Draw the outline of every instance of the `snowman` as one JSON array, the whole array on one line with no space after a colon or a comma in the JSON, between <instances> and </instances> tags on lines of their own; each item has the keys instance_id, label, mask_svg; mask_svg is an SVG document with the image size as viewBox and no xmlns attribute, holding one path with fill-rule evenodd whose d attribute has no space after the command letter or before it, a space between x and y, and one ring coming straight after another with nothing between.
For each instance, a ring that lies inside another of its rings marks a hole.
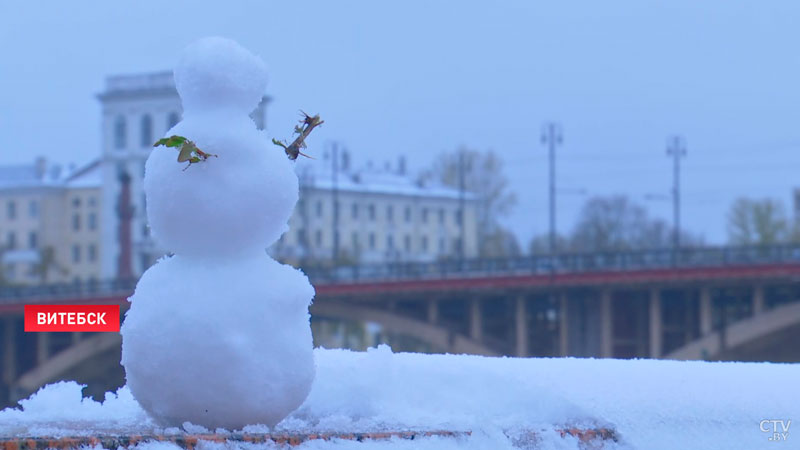
<instances>
[{"instance_id":1,"label":"snowman","mask_svg":"<svg viewBox=\"0 0 800 450\"><path fill-rule=\"evenodd\" d=\"M211 428L239 429L248 424L275 425L305 401L315 375L308 307L315 293L303 272L270 259L265 250L288 229L287 223L298 198L298 180L291 160L264 137L247 114L257 106L266 87L266 70L264 62L234 42L223 38L205 38L187 47L173 74L184 109L184 119L166 134L187 137L210 158L188 166L175 160L178 154L174 148L156 147L146 161L144 185L149 225L158 244L175 254L150 267L139 280L122 328L122 360L129 389L144 409L162 426L177 426L189 422Z\"/></svg>"}]
</instances>

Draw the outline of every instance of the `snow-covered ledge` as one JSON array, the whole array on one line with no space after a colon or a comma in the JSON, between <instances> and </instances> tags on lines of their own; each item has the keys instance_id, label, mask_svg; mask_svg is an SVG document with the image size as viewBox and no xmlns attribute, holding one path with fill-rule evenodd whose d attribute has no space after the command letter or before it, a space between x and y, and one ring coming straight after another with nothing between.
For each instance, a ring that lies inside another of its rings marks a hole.
<instances>
[{"instance_id":1,"label":"snow-covered ledge","mask_svg":"<svg viewBox=\"0 0 800 450\"><path fill-rule=\"evenodd\" d=\"M368 444L321 442L303 444L301 448L461 448L479 449L526 448L581 448L578 438L562 437L557 430L567 427L613 428L619 442L606 442L605 448L668 449L735 449L792 448L793 430L790 424L785 447L772 442L772 420L788 422L800 418L800 364L680 362L655 360L529 359L394 353L386 346L364 352L316 349L317 377L306 403L271 430L262 425L248 426L243 431L297 433L322 432L382 432L396 430L446 430L471 433L417 438L412 442L396 439ZM116 434L200 433L212 431L186 423L183 430L158 428L140 408L125 387L102 404L80 397L80 387L72 382L48 386L21 404L23 409L6 409L0 413L0 436L51 436ZM532 443L519 437L534 436Z\"/></svg>"}]
</instances>

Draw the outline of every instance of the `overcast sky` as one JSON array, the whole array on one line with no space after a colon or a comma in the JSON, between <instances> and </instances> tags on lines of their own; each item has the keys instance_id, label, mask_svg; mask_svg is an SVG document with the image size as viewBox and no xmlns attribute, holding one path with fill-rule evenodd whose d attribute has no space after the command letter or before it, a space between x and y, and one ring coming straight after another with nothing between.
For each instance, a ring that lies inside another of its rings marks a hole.
<instances>
[{"instance_id":1,"label":"overcast sky","mask_svg":"<svg viewBox=\"0 0 800 450\"><path fill-rule=\"evenodd\" d=\"M725 240L725 213L736 196L777 197L791 210L790 190L797 185L800 166L800 51L800 1L641 1L466 2L424 1L382 2L303 1L287 2L148 2L56 2L2 1L0 10L0 164L30 162L38 154L61 162L89 160L100 153L98 94L107 75L170 70L183 47L200 36L228 36L264 58L270 68L268 129L283 138L292 129L299 108L321 114L327 123L311 136L309 152L321 154L324 141L335 139L347 145L357 162L394 160L407 154L412 169L423 169L437 153L464 145L501 152L519 202L508 222L524 243L547 228L547 158L539 139L542 122L553 119L562 124L565 142L558 150L558 184L567 190L584 189L589 195L626 194L645 203L655 215L671 219L670 201L645 201L646 194L669 194L673 169L664 149L668 135L680 132L688 141L688 156L683 162L684 225L713 243ZM566 192L559 196L559 230L568 232L585 197Z\"/></svg>"}]
</instances>

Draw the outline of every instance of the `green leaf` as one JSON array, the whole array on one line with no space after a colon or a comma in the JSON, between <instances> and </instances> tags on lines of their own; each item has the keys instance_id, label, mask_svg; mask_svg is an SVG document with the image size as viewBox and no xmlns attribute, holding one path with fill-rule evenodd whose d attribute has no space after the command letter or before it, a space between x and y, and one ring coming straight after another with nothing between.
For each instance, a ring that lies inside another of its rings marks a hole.
<instances>
[{"instance_id":1,"label":"green leaf","mask_svg":"<svg viewBox=\"0 0 800 450\"><path fill-rule=\"evenodd\" d=\"M163 145L169 147L179 147L188 140L184 137L175 135L169 137L158 140L153 146L156 147Z\"/></svg>"}]
</instances>

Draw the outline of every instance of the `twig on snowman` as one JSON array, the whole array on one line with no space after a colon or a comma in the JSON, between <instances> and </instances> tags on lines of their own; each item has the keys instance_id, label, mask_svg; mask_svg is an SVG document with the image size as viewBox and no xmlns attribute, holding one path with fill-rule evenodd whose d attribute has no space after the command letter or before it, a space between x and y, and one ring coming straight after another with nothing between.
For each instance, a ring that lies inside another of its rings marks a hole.
<instances>
[{"instance_id":1,"label":"twig on snowman","mask_svg":"<svg viewBox=\"0 0 800 450\"><path fill-rule=\"evenodd\" d=\"M305 117L300 121L300 125L296 125L293 132L298 135L292 143L288 145L283 141L273 138L272 141L275 145L282 147L290 160L296 160L299 154L311 159L315 159L305 154L301 150L306 148L305 139L315 127L320 125L325 122L321 120L319 115L311 116L301 110L301 114Z\"/></svg>"},{"instance_id":2,"label":"twig on snowman","mask_svg":"<svg viewBox=\"0 0 800 450\"><path fill-rule=\"evenodd\" d=\"M177 160L179 162L188 162L189 164L183 169L184 171L193 164L205 161L211 156L218 157L218 155L207 153L199 149L194 142L182 136L174 135L169 137L158 140L154 145L155 148L162 145L168 147L179 148L179 152Z\"/></svg>"}]
</instances>

